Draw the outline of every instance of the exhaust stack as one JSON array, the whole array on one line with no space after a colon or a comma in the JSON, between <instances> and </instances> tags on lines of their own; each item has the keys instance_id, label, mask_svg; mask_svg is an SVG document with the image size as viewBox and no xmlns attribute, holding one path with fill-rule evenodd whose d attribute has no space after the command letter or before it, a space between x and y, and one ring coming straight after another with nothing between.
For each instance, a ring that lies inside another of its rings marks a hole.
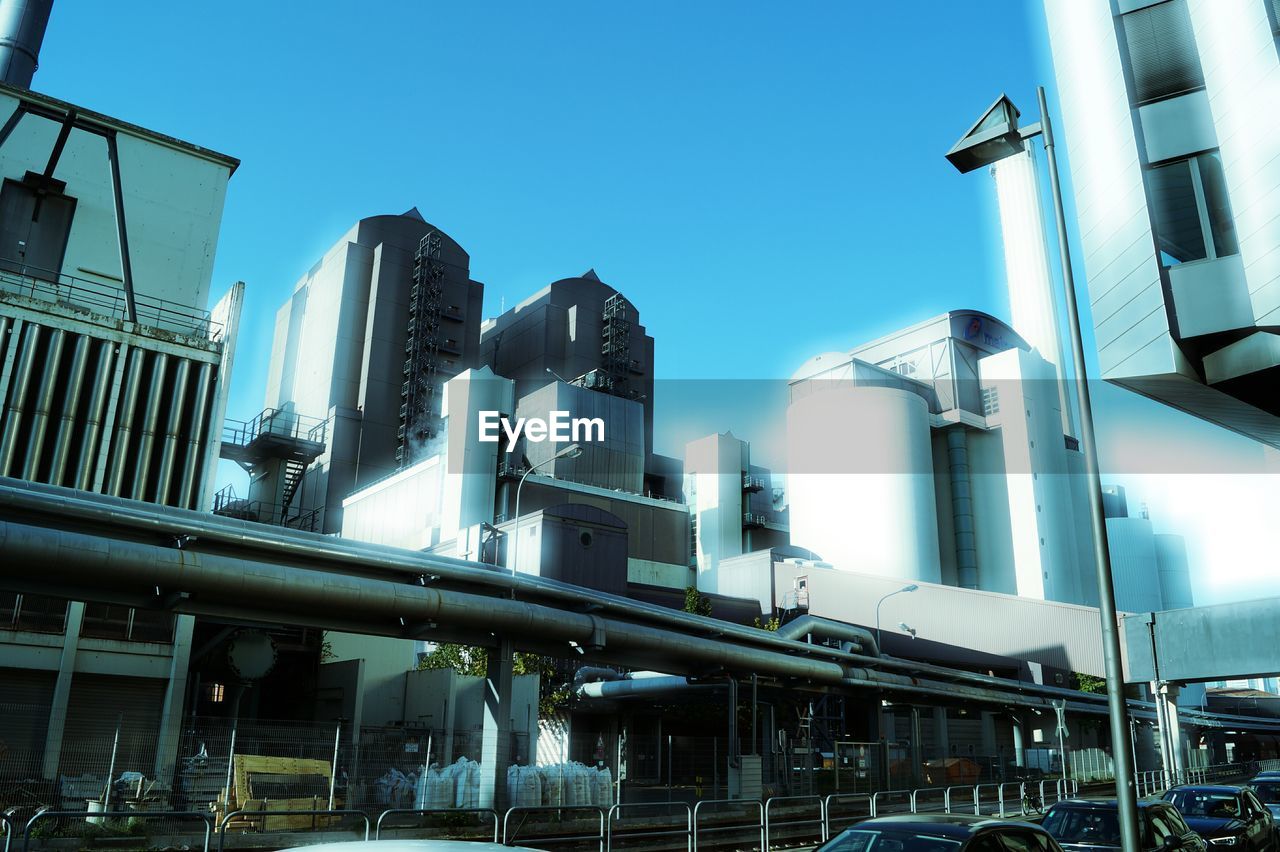
<instances>
[{"instance_id":1,"label":"exhaust stack","mask_svg":"<svg viewBox=\"0 0 1280 852\"><path fill-rule=\"evenodd\" d=\"M34 72L38 66L38 56L48 22L53 0L0 0L0 80L7 84L24 88L30 88Z\"/></svg>"}]
</instances>

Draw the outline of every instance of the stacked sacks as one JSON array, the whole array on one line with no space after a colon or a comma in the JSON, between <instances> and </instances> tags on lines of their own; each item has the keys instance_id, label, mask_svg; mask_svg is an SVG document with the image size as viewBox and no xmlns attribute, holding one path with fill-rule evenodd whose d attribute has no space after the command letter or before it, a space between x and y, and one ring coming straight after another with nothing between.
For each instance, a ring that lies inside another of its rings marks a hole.
<instances>
[{"instance_id":1,"label":"stacked sacks","mask_svg":"<svg viewBox=\"0 0 1280 852\"><path fill-rule=\"evenodd\" d=\"M419 776L414 806L418 809L446 809L454 807L454 786L452 776L441 770L437 764L433 764Z\"/></svg>"},{"instance_id":2,"label":"stacked sacks","mask_svg":"<svg viewBox=\"0 0 1280 852\"><path fill-rule=\"evenodd\" d=\"M451 774L455 789L454 806L458 808L477 808L479 804L480 778L479 763L463 757L445 771Z\"/></svg>"},{"instance_id":3,"label":"stacked sacks","mask_svg":"<svg viewBox=\"0 0 1280 852\"><path fill-rule=\"evenodd\" d=\"M594 806L608 807L612 804L613 796L611 772L607 769L600 770L575 762L538 767L542 782L542 805L554 807Z\"/></svg>"},{"instance_id":4,"label":"stacked sacks","mask_svg":"<svg viewBox=\"0 0 1280 852\"><path fill-rule=\"evenodd\" d=\"M543 798L543 781L541 772L534 766L517 766L513 765L508 768L507 786L508 800L512 807L536 807L542 804Z\"/></svg>"}]
</instances>

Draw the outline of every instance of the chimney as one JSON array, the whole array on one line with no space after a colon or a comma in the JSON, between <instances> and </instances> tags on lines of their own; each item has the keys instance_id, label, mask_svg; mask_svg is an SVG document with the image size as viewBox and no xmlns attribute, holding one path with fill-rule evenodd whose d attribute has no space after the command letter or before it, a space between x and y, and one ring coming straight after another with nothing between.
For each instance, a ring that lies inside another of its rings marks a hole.
<instances>
[{"instance_id":1,"label":"chimney","mask_svg":"<svg viewBox=\"0 0 1280 852\"><path fill-rule=\"evenodd\" d=\"M30 88L33 75L38 65L38 56L48 22L53 0L0 0L0 80L7 84L24 88Z\"/></svg>"}]
</instances>

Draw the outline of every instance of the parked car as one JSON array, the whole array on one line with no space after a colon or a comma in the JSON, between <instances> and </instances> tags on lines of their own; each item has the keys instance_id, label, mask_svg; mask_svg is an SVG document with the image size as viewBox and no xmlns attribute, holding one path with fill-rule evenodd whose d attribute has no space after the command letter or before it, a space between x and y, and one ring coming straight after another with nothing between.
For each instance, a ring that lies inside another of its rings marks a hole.
<instances>
[{"instance_id":1,"label":"parked car","mask_svg":"<svg viewBox=\"0 0 1280 852\"><path fill-rule=\"evenodd\" d=\"M1271 812L1274 819L1280 820L1280 771L1270 773L1261 773L1250 781L1248 783L1257 797Z\"/></svg>"},{"instance_id":2,"label":"parked car","mask_svg":"<svg viewBox=\"0 0 1280 852\"><path fill-rule=\"evenodd\" d=\"M1212 845L1230 847L1241 852L1271 852L1275 849L1276 839L1273 816L1248 787L1229 785L1186 785L1170 789L1162 797L1177 808L1188 824Z\"/></svg>"},{"instance_id":3,"label":"parked car","mask_svg":"<svg viewBox=\"0 0 1280 852\"><path fill-rule=\"evenodd\" d=\"M1050 807L1043 818L1042 826L1069 852L1102 848L1121 848L1118 808L1115 800L1093 800L1072 799L1059 802ZM1206 841L1191 828L1174 806L1164 801L1146 799L1138 801L1142 849L1154 852L1203 852L1208 848Z\"/></svg>"},{"instance_id":4,"label":"parked car","mask_svg":"<svg viewBox=\"0 0 1280 852\"><path fill-rule=\"evenodd\" d=\"M1061 848L1048 833L1038 826L1028 823L1003 821L972 815L928 815L916 814L876 818L859 823L835 836L817 848L816 852L1061 852Z\"/></svg>"},{"instance_id":5,"label":"parked car","mask_svg":"<svg viewBox=\"0 0 1280 852\"><path fill-rule=\"evenodd\" d=\"M291 852L541 852L528 847L505 846L501 844L488 842L427 839L416 840L410 839L389 839L385 840L346 841L291 847Z\"/></svg>"}]
</instances>

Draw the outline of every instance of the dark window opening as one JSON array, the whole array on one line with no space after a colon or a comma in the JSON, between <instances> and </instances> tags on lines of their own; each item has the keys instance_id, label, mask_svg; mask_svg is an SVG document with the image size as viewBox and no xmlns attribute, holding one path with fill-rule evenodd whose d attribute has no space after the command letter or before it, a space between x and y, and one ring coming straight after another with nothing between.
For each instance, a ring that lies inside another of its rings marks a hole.
<instances>
[{"instance_id":1,"label":"dark window opening","mask_svg":"<svg viewBox=\"0 0 1280 852\"><path fill-rule=\"evenodd\" d=\"M55 634L64 632L68 602L64 599L7 592L0 592L0 629L6 629Z\"/></svg>"},{"instance_id":2,"label":"dark window opening","mask_svg":"<svg viewBox=\"0 0 1280 852\"><path fill-rule=\"evenodd\" d=\"M0 190L0 267L35 277L54 279L60 274L77 200L62 193L65 184L28 171L22 182L6 178Z\"/></svg>"},{"instance_id":3,"label":"dark window opening","mask_svg":"<svg viewBox=\"0 0 1280 852\"><path fill-rule=\"evenodd\" d=\"M1129 72L1133 83L1132 102L1138 105L1203 88L1204 80L1189 16L1183 0L1168 0L1162 3L1132 12L1121 16L1124 47L1127 51Z\"/></svg>"},{"instance_id":4,"label":"dark window opening","mask_svg":"<svg viewBox=\"0 0 1280 852\"><path fill-rule=\"evenodd\" d=\"M1186 159L1163 164L1149 169L1147 176L1153 219L1160 250L1162 264L1167 267L1187 262L1227 256L1238 253L1238 244L1219 153L1211 151Z\"/></svg>"}]
</instances>

